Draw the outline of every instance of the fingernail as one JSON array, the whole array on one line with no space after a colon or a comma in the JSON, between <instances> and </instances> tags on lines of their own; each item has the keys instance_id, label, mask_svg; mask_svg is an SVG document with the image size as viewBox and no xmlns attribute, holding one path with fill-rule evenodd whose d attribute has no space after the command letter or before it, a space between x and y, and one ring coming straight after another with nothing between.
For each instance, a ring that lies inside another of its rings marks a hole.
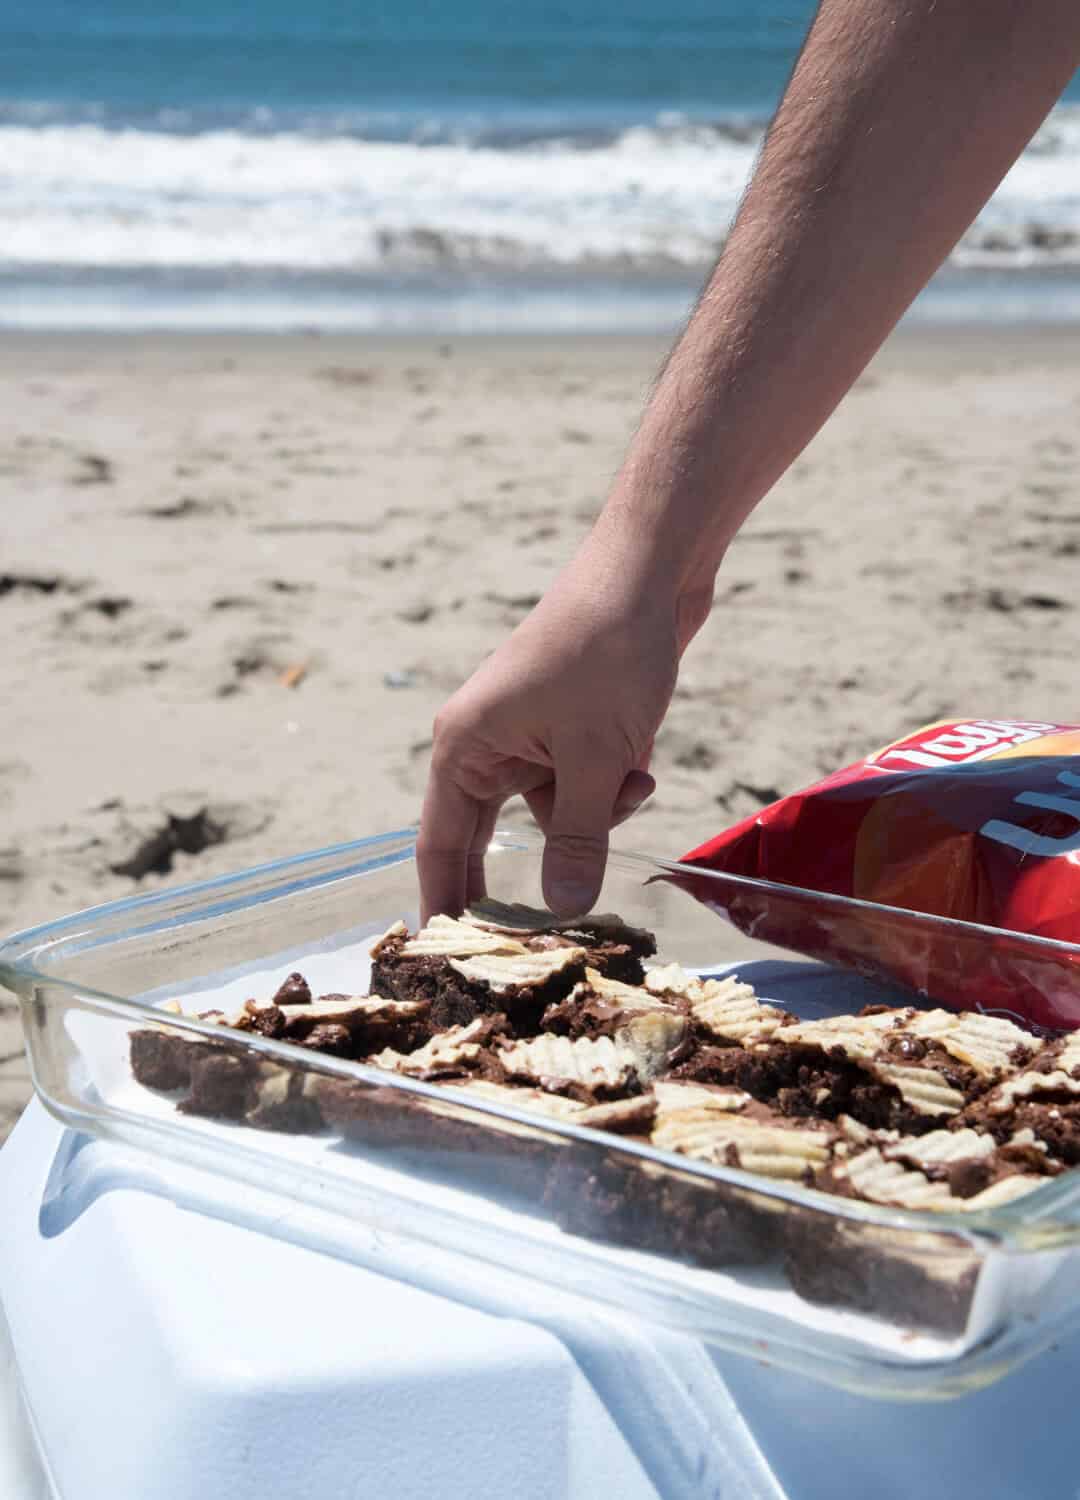
<instances>
[{"instance_id":1,"label":"fingernail","mask_svg":"<svg viewBox=\"0 0 1080 1500\"><path fill-rule=\"evenodd\" d=\"M552 885L550 896L552 909L556 914L566 917L581 915L589 909L594 899L593 887L578 882L570 881L557 881Z\"/></svg>"}]
</instances>

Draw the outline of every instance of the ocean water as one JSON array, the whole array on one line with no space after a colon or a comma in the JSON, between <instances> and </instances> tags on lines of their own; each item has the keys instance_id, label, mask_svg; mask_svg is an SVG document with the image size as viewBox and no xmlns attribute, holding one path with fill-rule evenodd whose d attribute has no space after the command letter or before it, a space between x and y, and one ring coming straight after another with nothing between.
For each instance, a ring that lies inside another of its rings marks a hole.
<instances>
[{"instance_id":1,"label":"ocean water","mask_svg":"<svg viewBox=\"0 0 1080 1500\"><path fill-rule=\"evenodd\" d=\"M296 327L396 329L653 328L677 322L700 285L726 230L813 10L810 0L570 0L529 0L305 0L213 0L36 0L32 6L0 0L0 325ZM1076 80L919 308L926 317L1080 317L1080 88Z\"/></svg>"}]
</instances>

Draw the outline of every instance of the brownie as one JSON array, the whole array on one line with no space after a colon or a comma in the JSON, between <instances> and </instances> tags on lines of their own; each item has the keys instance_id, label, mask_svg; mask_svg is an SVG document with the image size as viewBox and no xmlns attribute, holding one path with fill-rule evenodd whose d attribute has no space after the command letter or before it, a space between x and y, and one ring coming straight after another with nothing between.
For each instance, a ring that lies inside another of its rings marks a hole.
<instances>
[{"instance_id":1,"label":"brownie","mask_svg":"<svg viewBox=\"0 0 1080 1500\"><path fill-rule=\"evenodd\" d=\"M573 1040L583 1037L617 1036L634 1016L659 1013L685 1018L680 1030L684 1036L688 1029L690 1010L688 1001L681 997L670 998L654 995L644 988L614 980L591 968L586 968L585 980L575 986L567 997L548 1006L542 1015L540 1024L543 1032L568 1037Z\"/></svg>"},{"instance_id":2,"label":"brownie","mask_svg":"<svg viewBox=\"0 0 1080 1500\"><path fill-rule=\"evenodd\" d=\"M1080 1100L1074 1097L1050 1095L1018 1106L1010 1120L1011 1131L1008 1140L1027 1134L1044 1147L1051 1158L1067 1167L1080 1166Z\"/></svg>"},{"instance_id":3,"label":"brownie","mask_svg":"<svg viewBox=\"0 0 1080 1500\"><path fill-rule=\"evenodd\" d=\"M276 995L267 1005L249 999L235 1017L226 1019L226 1024L238 1030L251 1031L273 1039L312 1045L312 1035L318 1031L335 1055L361 1058L382 1047L395 1047L408 1050L418 1045L430 1035L430 1006L424 1001L400 1001L384 997L328 996L295 1004L280 1004Z\"/></svg>"},{"instance_id":4,"label":"brownie","mask_svg":"<svg viewBox=\"0 0 1080 1500\"><path fill-rule=\"evenodd\" d=\"M171 1091L189 1087L191 1080L191 1050L197 1044L185 1037L158 1028L146 1028L131 1032L129 1038L130 1059L133 1075L140 1084L156 1090Z\"/></svg>"},{"instance_id":5,"label":"brownie","mask_svg":"<svg viewBox=\"0 0 1080 1500\"><path fill-rule=\"evenodd\" d=\"M185 1091L176 1105L181 1113L250 1124L267 1129L303 1133L320 1129L323 1123L311 1089L311 1081L302 1069L264 1059L214 1042L188 1038L168 1031L148 1028L130 1033L130 1054L134 1077L146 1087L168 1092Z\"/></svg>"},{"instance_id":6,"label":"brownie","mask_svg":"<svg viewBox=\"0 0 1080 1500\"><path fill-rule=\"evenodd\" d=\"M894 1132L871 1132L850 1118L842 1120L842 1137L814 1184L830 1192L894 1207L947 1212L972 1211L997 1206L1033 1189L1044 1176L1053 1175L1059 1168L1036 1152L1023 1148L999 1147L990 1134L967 1127L941 1129L917 1136L904 1136Z\"/></svg>"},{"instance_id":7,"label":"brownie","mask_svg":"<svg viewBox=\"0 0 1080 1500\"><path fill-rule=\"evenodd\" d=\"M258 1102L258 1060L253 1056L233 1053L223 1048L211 1048L191 1056L189 1095L177 1105L182 1113L236 1121L243 1120L248 1111L255 1108Z\"/></svg>"},{"instance_id":8,"label":"brownie","mask_svg":"<svg viewBox=\"0 0 1080 1500\"><path fill-rule=\"evenodd\" d=\"M482 930L514 937L536 952L562 945L578 946L586 950L588 966L605 977L628 984L642 984L644 977L643 961L656 953L655 935L645 929L632 927L615 914L595 914L567 919L556 918L552 913L518 904L508 904L486 898L473 904L465 914L466 921Z\"/></svg>"},{"instance_id":9,"label":"brownie","mask_svg":"<svg viewBox=\"0 0 1080 1500\"><path fill-rule=\"evenodd\" d=\"M433 1036L422 1046L410 1052L403 1052L388 1048L367 1058L370 1064L427 1082L463 1078L484 1078L494 1082L502 1082L505 1072L495 1047L508 1033L507 1018L500 1014L479 1016L465 1026L452 1027Z\"/></svg>"},{"instance_id":10,"label":"brownie","mask_svg":"<svg viewBox=\"0 0 1080 1500\"><path fill-rule=\"evenodd\" d=\"M586 1104L638 1094L667 1069L686 1043L687 1017L673 1008L662 1006L625 1012L609 1031L574 1038L546 1031L533 1038L502 1043L497 1054L508 1078L527 1082L550 1092L563 1093Z\"/></svg>"},{"instance_id":11,"label":"brownie","mask_svg":"<svg viewBox=\"0 0 1080 1500\"><path fill-rule=\"evenodd\" d=\"M700 1047L688 1061L677 1069L676 1076L691 1081L738 1087L761 1100L774 1102L779 1110L788 1116L833 1119L845 1113L874 1128L916 1131L931 1127L935 1121L906 1106L898 1088L877 1078L849 1059L825 1053L815 1048L779 1044L758 1050L732 1047Z\"/></svg>"},{"instance_id":12,"label":"brownie","mask_svg":"<svg viewBox=\"0 0 1080 1500\"><path fill-rule=\"evenodd\" d=\"M369 1153L409 1156L411 1166L444 1179L462 1181L501 1198L508 1196L540 1205L560 1143L543 1133L541 1119L537 1129L491 1117L481 1118L455 1107L453 1100L429 1100L397 1090L336 1079L320 1079L315 1094L323 1118L340 1130L346 1142ZM480 1082L455 1086L455 1093L487 1100L527 1093ZM569 1100L539 1100L548 1114L563 1105L573 1110ZM530 1110L538 1108L535 1096L529 1100Z\"/></svg>"},{"instance_id":13,"label":"brownie","mask_svg":"<svg viewBox=\"0 0 1080 1500\"><path fill-rule=\"evenodd\" d=\"M437 919L414 938L393 931L375 948L371 981L373 994L392 997L400 1001L420 1001L429 1005L432 1030L467 1024L484 1014L505 1013L511 1026L524 1037L535 1033L545 1008L566 996L585 975L585 950L571 945L533 952L515 939L501 939L454 922L454 932L435 926L451 919Z\"/></svg>"},{"instance_id":14,"label":"brownie","mask_svg":"<svg viewBox=\"0 0 1080 1500\"><path fill-rule=\"evenodd\" d=\"M589 968L608 978L639 984L643 977L642 958L655 951L655 939L644 930L631 928L615 917L595 917L568 924L528 908L482 903L460 919L436 916L415 936L397 923L372 947L372 992L401 999L424 999L431 1003L434 1028L466 1024L483 1012L504 1012L519 1036L536 1034L544 1010L567 996Z\"/></svg>"},{"instance_id":15,"label":"brownie","mask_svg":"<svg viewBox=\"0 0 1080 1500\"><path fill-rule=\"evenodd\" d=\"M302 974L291 973L270 998L250 998L234 1016L206 1012L223 1030L262 1036L435 1085L437 1096L310 1073L305 1067L154 1025L131 1032L131 1066L140 1084L176 1095L181 1111L273 1130L309 1132L333 1125L348 1149L390 1155L416 1170L529 1204L571 1233L711 1267L776 1264L801 1296L949 1334L964 1326L974 1290L975 1260L961 1236L931 1229L918 1236L775 1196L770 1181L896 1210L958 1214L993 1210L1080 1162L1080 1037L1033 1035L1004 1018L876 1005L858 1014L805 1022L762 1000L735 975L703 978L672 963L642 969L656 948L652 935L610 916L560 920L525 907L482 902L459 919L437 916L415 935L399 922L372 946L372 995L313 995ZM724 1181L693 1175L693 1162L747 1174ZM510 1107L536 1123L463 1108L471 1102ZM551 1122L600 1133L600 1139L550 1133ZM648 1160L618 1146L621 1139L665 1154Z\"/></svg>"},{"instance_id":16,"label":"brownie","mask_svg":"<svg viewBox=\"0 0 1080 1500\"><path fill-rule=\"evenodd\" d=\"M956 1118L1010 1069L1015 1058L1031 1059L1043 1044L1010 1022L981 1015L873 1007L856 1016L782 1025L763 1038L740 1047L700 1047L679 1071L687 1079L736 1086L774 1105L785 1114L833 1119L846 1114L872 1128L919 1134Z\"/></svg>"},{"instance_id":17,"label":"brownie","mask_svg":"<svg viewBox=\"0 0 1080 1500\"><path fill-rule=\"evenodd\" d=\"M263 1062L260 1069L255 1098L245 1114L245 1123L264 1129L295 1134L306 1134L321 1130L325 1124L318 1102L318 1075L307 1075L303 1069L287 1065Z\"/></svg>"},{"instance_id":18,"label":"brownie","mask_svg":"<svg viewBox=\"0 0 1080 1500\"><path fill-rule=\"evenodd\" d=\"M751 987L732 974L721 977L703 977L689 973L675 962L652 968L645 976L644 985L649 993L671 1004L684 1004L691 1018L693 1035L700 1045L740 1046L747 1047L765 1041L783 1026L797 1023L796 1017L776 1006L760 1000Z\"/></svg>"},{"instance_id":19,"label":"brownie","mask_svg":"<svg viewBox=\"0 0 1080 1500\"><path fill-rule=\"evenodd\" d=\"M763 1264L779 1253L783 1211L770 1197L733 1183L704 1181L651 1162L638 1162L593 1146L576 1145L557 1162L548 1190L548 1200L556 1220L564 1230L609 1242L670 1255L706 1267ZM663 1150L722 1165L758 1169L765 1176L814 1184L816 1166L825 1166L836 1131L787 1120L743 1092L659 1081L652 1090L654 1118L645 1140Z\"/></svg>"},{"instance_id":20,"label":"brownie","mask_svg":"<svg viewBox=\"0 0 1080 1500\"><path fill-rule=\"evenodd\" d=\"M793 1290L809 1302L848 1309L892 1321L904 1326L954 1336L965 1330L977 1281L977 1258L964 1238L944 1233L906 1234L901 1241L889 1227L844 1221L817 1210L789 1207L780 1220L784 1270Z\"/></svg>"},{"instance_id":21,"label":"brownie","mask_svg":"<svg viewBox=\"0 0 1080 1500\"><path fill-rule=\"evenodd\" d=\"M990 1133L1004 1150L1029 1152L1035 1159L1068 1167L1080 1166L1080 1035L1049 1042L1041 1054L989 1092L970 1103L965 1112L966 1123Z\"/></svg>"},{"instance_id":22,"label":"brownie","mask_svg":"<svg viewBox=\"0 0 1080 1500\"><path fill-rule=\"evenodd\" d=\"M596 1147L577 1144L556 1159L544 1197L556 1223L566 1232L608 1243L672 1256L707 1268L767 1263L779 1249L780 1216L770 1202L731 1184L704 1182L652 1164L639 1163Z\"/></svg>"}]
</instances>

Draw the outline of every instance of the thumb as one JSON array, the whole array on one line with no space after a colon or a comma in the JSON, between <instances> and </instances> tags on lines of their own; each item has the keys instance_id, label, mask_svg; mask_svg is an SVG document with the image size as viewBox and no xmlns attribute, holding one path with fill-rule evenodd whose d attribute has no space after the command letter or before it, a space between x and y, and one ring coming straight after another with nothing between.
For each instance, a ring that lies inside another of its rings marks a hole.
<instances>
[{"instance_id":1,"label":"thumb","mask_svg":"<svg viewBox=\"0 0 1080 1500\"><path fill-rule=\"evenodd\" d=\"M601 889L608 850L608 835L616 800L624 779L618 767L583 764L573 757L556 766L555 794L543 861L543 894L549 908L558 915L566 917L582 915L593 907Z\"/></svg>"}]
</instances>

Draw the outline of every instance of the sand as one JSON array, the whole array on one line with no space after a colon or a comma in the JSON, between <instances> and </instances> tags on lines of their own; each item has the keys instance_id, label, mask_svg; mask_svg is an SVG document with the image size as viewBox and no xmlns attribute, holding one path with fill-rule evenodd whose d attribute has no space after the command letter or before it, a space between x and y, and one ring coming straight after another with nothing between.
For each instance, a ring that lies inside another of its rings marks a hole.
<instances>
[{"instance_id":1,"label":"sand","mask_svg":"<svg viewBox=\"0 0 1080 1500\"><path fill-rule=\"evenodd\" d=\"M440 702L530 607L600 504L667 341L631 339L373 340L297 336L7 337L0 409L0 614L5 626L0 759L0 926L5 932L104 901L412 822L423 788L432 717ZM898 335L808 452L751 520L725 562L712 618L690 652L656 752L657 797L621 834L622 845L674 856L748 811L913 727L948 714L1077 718L1075 580L1080 541L1080 342L1072 331L973 329ZM0 1012L0 1134L29 1093L17 1019L10 1005Z\"/></svg>"}]
</instances>

